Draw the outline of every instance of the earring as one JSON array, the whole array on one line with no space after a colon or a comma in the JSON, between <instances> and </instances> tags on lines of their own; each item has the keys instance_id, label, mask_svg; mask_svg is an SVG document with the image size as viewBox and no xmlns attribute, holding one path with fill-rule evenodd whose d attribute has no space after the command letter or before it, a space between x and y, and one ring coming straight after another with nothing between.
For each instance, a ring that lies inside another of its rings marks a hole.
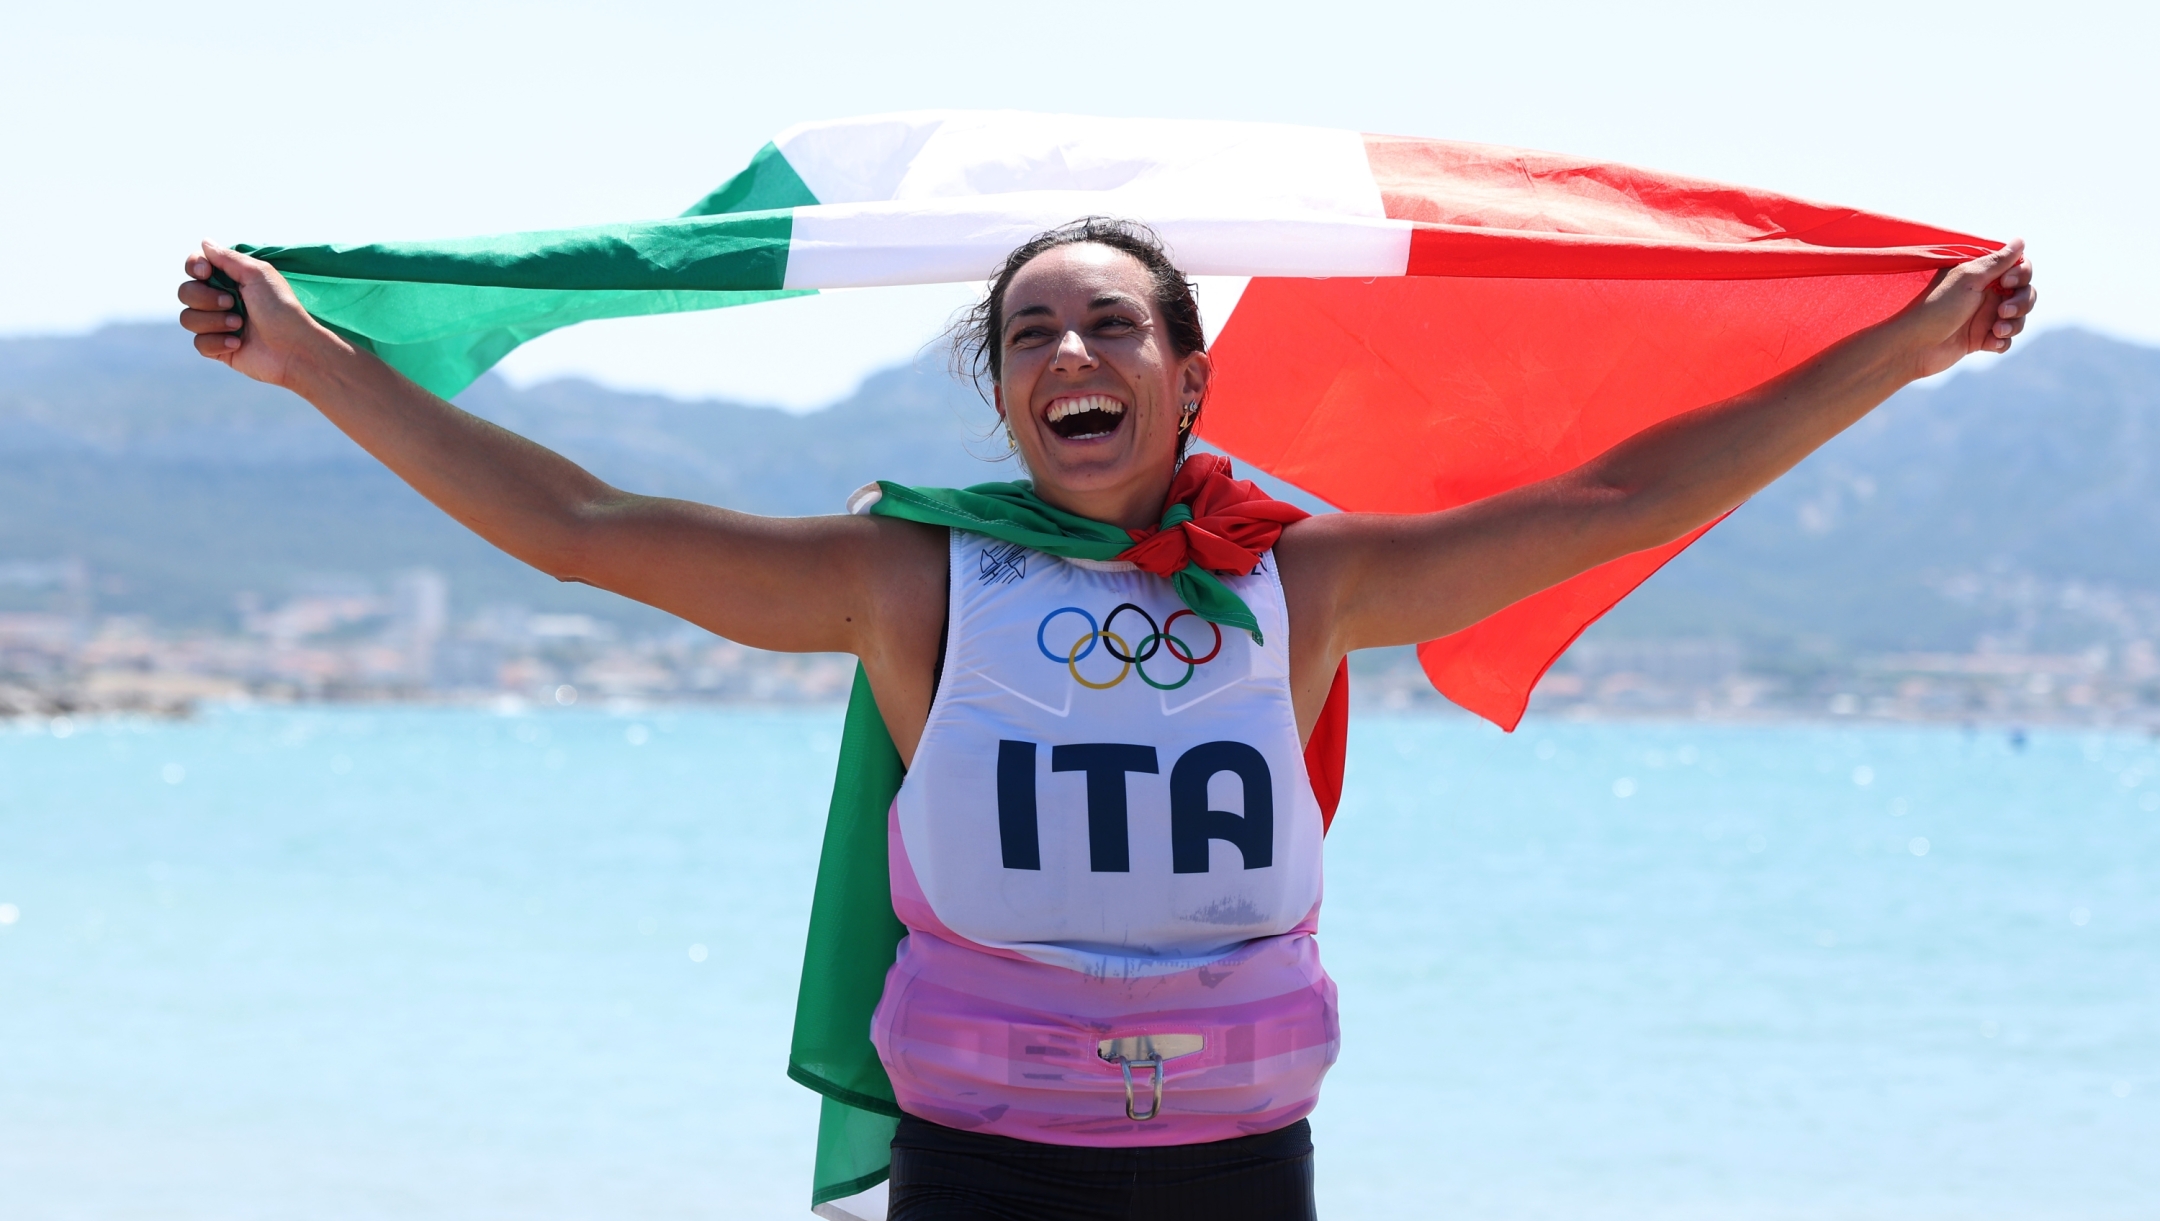
<instances>
[{"instance_id":1,"label":"earring","mask_svg":"<svg viewBox=\"0 0 2160 1221\"><path fill-rule=\"evenodd\" d=\"M1179 433L1183 434L1191 431L1194 426L1200 406L1198 400L1186 404L1183 409L1178 427Z\"/></svg>"}]
</instances>

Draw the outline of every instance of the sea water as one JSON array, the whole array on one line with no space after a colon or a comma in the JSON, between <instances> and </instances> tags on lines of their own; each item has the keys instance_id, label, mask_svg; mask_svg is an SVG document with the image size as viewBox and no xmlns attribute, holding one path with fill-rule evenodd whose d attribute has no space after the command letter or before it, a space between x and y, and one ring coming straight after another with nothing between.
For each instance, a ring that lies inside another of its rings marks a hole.
<instances>
[{"instance_id":1,"label":"sea water","mask_svg":"<svg viewBox=\"0 0 2160 1221\"><path fill-rule=\"evenodd\" d=\"M182 724L116 719L0 727L0 1218L63 1219L802 1217L806 1212L816 1099L782 1076L803 934L839 721L837 711L522 711L222 710ZM1324 1216L1335 1218L2151 1218L2160 1208L2160 752L2147 736L2117 733L1532 722L1512 737L1467 720L1360 714L1353 731L1347 793L1329 843L1322 952L1341 989L1344 1049L1313 1119Z\"/></svg>"}]
</instances>

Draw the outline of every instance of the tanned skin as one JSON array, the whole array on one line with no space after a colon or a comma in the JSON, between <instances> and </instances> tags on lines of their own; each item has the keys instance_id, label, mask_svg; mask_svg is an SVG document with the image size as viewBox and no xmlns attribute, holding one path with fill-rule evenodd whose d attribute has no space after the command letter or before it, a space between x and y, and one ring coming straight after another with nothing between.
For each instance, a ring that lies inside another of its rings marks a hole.
<instances>
[{"instance_id":1,"label":"tanned skin","mask_svg":"<svg viewBox=\"0 0 2160 1221\"><path fill-rule=\"evenodd\" d=\"M595 585L665 610L729 639L767 650L844 652L859 656L902 760L911 762L927 720L947 599L946 531L883 517L774 518L616 489L555 452L454 407L314 321L271 265L208 242L187 260L180 319L200 352L256 380L291 389L433 503L499 548L558 579ZM2038 301L2022 242L1944 272L1911 306L1763 385L1648 428L1570 472L1453 509L1418 515L1331 513L1289 525L1275 548L1289 609L1291 685L1301 738L1310 735L1341 659L1351 650L1434 640L1605 561L1668 542L1735 507L1910 382L1948 369L1972 352L2007 352ZM1157 523L1175 469L1180 412L1204 395L1212 366L1206 353L1176 354L1160 324L1146 270L1130 256L1097 244L1054 247L1022 267L1006 291L996 404L1042 498L1065 510L1130 528ZM1095 406L1082 435L1055 409L1081 401ZM228 274L246 301L244 321L228 292L207 282L214 268Z\"/></svg>"}]
</instances>

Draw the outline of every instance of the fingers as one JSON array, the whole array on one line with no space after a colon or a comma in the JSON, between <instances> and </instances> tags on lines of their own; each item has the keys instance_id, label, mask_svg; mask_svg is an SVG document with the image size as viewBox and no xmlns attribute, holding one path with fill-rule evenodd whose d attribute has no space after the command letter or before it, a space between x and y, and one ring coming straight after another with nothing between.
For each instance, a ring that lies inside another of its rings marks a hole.
<instances>
[{"instance_id":1,"label":"fingers","mask_svg":"<svg viewBox=\"0 0 2160 1221\"><path fill-rule=\"evenodd\" d=\"M1999 353L2008 351L2014 338L2025 329L2027 320L2023 315L2006 318L1997 318L1990 323L1987 332L1987 338L1983 346L1987 350Z\"/></svg>"},{"instance_id":2,"label":"fingers","mask_svg":"<svg viewBox=\"0 0 2160 1221\"><path fill-rule=\"evenodd\" d=\"M2001 319L2021 318L2030 314L2037 303L2038 297L2036 288L2029 284L2003 298L1996 308L1997 317Z\"/></svg>"},{"instance_id":3,"label":"fingers","mask_svg":"<svg viewBox=\"0 0 2160 1221\"><path fill-rule=\"evenodd\" d=\"M192 308L181 311L180 322L184 329L197 334L224 334L241 330L244 324L244 318L236 313Z\"/></svg>"},{"instance_id":4,"label":"fingers","mask_svg":"<svg viewBox=\"0 0 2160 1221\"><path fill-rule=\"evenodd\" d=\"M198 353L206 357L219 358L229 357L241 347L243 342L239 335L229 334L199 334L195 336L193 342Z\"/></svg>"},{"instance_id":5,"label":"fingers","mask_svg":"<svg viewBox=\"0 0 2160 1221\"><path fill-rule=\"evenodd\" d=\"M185 307L178 316L182 327L195 335L195 347L204 356L223 356L237 350L243 342L238 334L245 324L244 316L232 310L237 303L234 294L205 282L199 276L183 283L176 294ZM188 272L193 278L200 267L202 276L207 276L212 264L202 256L188 259Z\"/></svg>"},{"instance_id":6,"label":"fingers","mask_svg":"<svg viewBox=\"0 0 2160 1221\"><path fill-rule=\"evenodd\" d=\"M231 310L237 303L232 293L201 281L198 277L180 285L177 296L182 304L194 310Z\"/></svg>"},{"instance_id":7,"label":"fingers","mask_svg":"<svg viewBox=\"0 0 2160 1221\"><path fill-rule=\"evenodd\" d=\"M1997 303L1990 332L1995 352L2007 352L2015 336L2022 332L2038 300L2037 288L2032 283L2033 275L2030 261L2022 259L2000 277L1995 287L1997 291L2004 294Z\"/></svg>"},{"instance_id":8,"label":"fingers","mask_svg":"<svg viewBox=\"0 0 2160 1221\"><path fill-rule=\"evenodd\" d=\"M281 278L271 264L205 240L199 254L191 254L183 264L189 279L178 288L177 295L184 308L178 317L183 328L194 335L193 344L200 355L230 363L245 345L244 331L248 323L243 311L248 295L261 298L255 303L266 307L292 303Z\"/></svg>"},{"instance_id":9,"label":"fingers","mask_svg":"<svg viewBox=\"0 0 2160 1221\"><path fill-rule=\"evenodd\" d=\"M2031 264L2025 257L2025 244L2021 238L2007 243L2003 248L1957 266L1950 282L1938 282L1954 296L1979 295L1981 313L1969 320L1967 335L1973 350L2007 353L2015 337L2022 332L2038 299Z\"/></svg>"}]
</instances>

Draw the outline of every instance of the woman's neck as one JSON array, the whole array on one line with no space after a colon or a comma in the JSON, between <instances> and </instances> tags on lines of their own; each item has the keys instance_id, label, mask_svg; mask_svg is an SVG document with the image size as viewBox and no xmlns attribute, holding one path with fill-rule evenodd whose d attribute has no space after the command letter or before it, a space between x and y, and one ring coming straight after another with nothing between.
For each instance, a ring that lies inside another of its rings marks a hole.
<instances>
[{"instance_id":1,"label":"woman's neck","mask_svg":"<svg viewBox=\"0 0 2160 1221\"><path fill-rule=\"evenodd\" d=\"M1129 531L1159 526L1175 469L1103 488L1075 489L1036 479L1034 486L1036 494L1055 507L1089 519L1121 527Z\"/></svg>"}]
</instances>

